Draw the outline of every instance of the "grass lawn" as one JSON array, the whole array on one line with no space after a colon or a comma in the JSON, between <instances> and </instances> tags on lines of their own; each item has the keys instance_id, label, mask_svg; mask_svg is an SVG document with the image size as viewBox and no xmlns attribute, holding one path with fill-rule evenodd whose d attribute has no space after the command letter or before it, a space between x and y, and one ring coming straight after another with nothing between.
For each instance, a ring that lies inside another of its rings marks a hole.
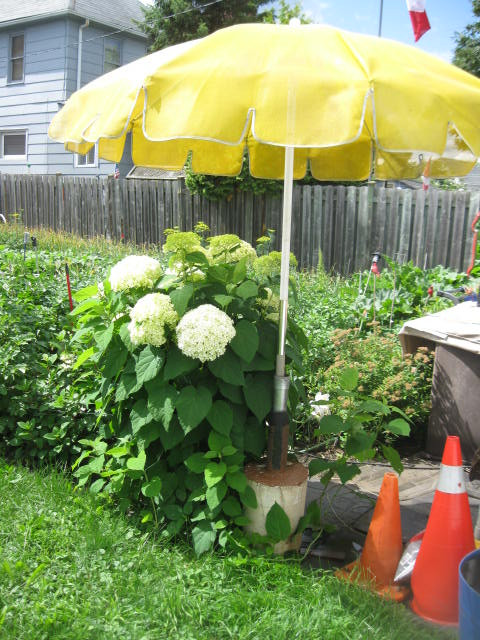
<instances>
[{"instance_id":1,"label":"grass lawn","mask_svg":"<svg viewBox=\"0 0 480 640\"><path fill-rule=\"evenodd\" d=\"M352 640L357 639L441 639L456 637L452 633L431 628L418 621L401 606L386 603L354 587L339 583L330 573L305 570L297 562L264 558L221 557L213 554L197 558L184 546L156 541L140 531L124 517L104 506L93 496L83 491L74 491L68 480L59 473L46 470L34 472L0 461L0 638L16 640L68 639L75 640L155 640L164 638L185 640L252 639Z\"/></svg>"}]
</instances>

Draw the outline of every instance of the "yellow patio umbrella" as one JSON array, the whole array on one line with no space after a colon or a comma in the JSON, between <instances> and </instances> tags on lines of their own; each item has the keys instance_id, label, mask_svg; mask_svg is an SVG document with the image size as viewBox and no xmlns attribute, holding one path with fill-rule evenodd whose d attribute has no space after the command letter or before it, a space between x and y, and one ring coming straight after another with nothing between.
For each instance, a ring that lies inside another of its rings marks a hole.
<instances>
[{"instance_id":1,"label":"yellow patio umbrella","mask_svg":"<svg viewBox=\"0 0 480 640\"><path fill-rule=\"evenodd\" d=\"M249 24L222 29L204 38L164 49L102 76L74 93L50 124L49 137L63 142L68 150L84 154L97 142L99 156L117 163L121 159L127 134L131 132L133 162L139 166L182 169L190 152L194 172L221 175L238 175L247 148L251 175L255 177L284 179L282 242L281 307L274 404L277 426L285 419L288 380L285 376L285 355L291 215L292 180L304 177L308 167L315 178L322 180L348 180L412 178L420 176L429 161L431 177L462 176L470 171L480 153L480 80L435 57L394 41L343 31L324 25L281 25Z\"/></svg>"}]
</instances>

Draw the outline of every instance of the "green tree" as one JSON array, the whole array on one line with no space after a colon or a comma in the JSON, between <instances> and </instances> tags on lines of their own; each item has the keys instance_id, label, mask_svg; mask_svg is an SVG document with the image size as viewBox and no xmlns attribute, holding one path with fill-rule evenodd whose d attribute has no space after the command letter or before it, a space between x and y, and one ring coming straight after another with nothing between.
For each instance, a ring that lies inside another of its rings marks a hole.
<instances>
[{"instance_id":1,"label":"green tree","mask_svg":"<svg viewBox=\"0 0 480 640\"><path fill-rule=\"evenodd\" d=\"M467 26L463 32L455 34L455 38L456 46L453 61L454 64L480 78L480 0L472 0L473 13L477 20Z\"/></svg>"},{"instance_id":2,"label":"green tree","mask_svg":"<svg viewBox=\"0 0 480 640\"><path fill-rule=\"evenodd\" d=\"M313 22L303 11L303 8L301 2L296 2L292 7L284 0L280 0L278 9L274 8L270 9L264 16L264 22L270 23L289 24L291 19L299 19L301 24L308 24Z\"/></svg>"},{"instance_id":3,"label":"green tree","mask_svg":"<svg viewBox=\"0 0 480 640\"><path fill-rule=\"evenodd\" d=\"M260 7L270 0L223 0L216 2L200 2L196 0L156 0L152 7L144 8L145 19L141 26L152 42L151 50L155 51L175 44L203 37L223 27L227 27L235 24L251 22L262 22L271 12L260 12Z\"/></svg>"}]
</instances>

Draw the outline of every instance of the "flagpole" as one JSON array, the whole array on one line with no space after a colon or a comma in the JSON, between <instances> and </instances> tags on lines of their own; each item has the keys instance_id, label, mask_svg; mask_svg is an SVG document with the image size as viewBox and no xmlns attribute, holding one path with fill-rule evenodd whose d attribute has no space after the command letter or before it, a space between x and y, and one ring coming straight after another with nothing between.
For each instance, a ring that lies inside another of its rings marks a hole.
<instances>
[{"instance_id":1,"label":"flagpole","mask_svg":"<svg viewBox=\"0 0 480 640\"><path fill-rule=\"evenodd\" d=\"M380 0L380 7L379 20L378 33L378 37L381 37L382 25L383 7L383 0Z\"/></svg>"}]
</instances>

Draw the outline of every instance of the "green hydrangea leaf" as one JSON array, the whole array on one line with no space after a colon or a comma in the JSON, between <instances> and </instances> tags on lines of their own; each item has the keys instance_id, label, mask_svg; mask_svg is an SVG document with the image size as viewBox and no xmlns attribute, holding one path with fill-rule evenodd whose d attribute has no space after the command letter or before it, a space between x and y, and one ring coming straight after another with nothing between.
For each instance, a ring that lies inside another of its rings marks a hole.
<instances>
[{"instance_id":1,"label":"green hydrangea leaf","mask_svg":"<svg viewBox=\"0 0 480 640\"><path fill-rule=\"evenodd\" d=\"M242 515L243 511L242 507L240 503L237 499L230 495L222 504L222 509L226 515L232 517L236 517Z\"/></svg>"},{"instance_id":2,"label":"green hydrangea leaf","mask_svg":"<svg viewBox=\"0 0 480 640\"><path fill-rule=\"evenodd\" d=\"M192 471L195 473L203 473L206 468L208 463L208 459L205 459L204 454L200 452L196 452L188 457L185 461L185 465Z\"/></svg>"},{"instance_id":3,"label":"green hydrangea leaf","mask_svg":"<svg viewBox=\"0 0 480 640\"><path fill-rule=\"evenodd\" d=\"M163 373L163 377L165 381L173 380L180 376L190 372L197 368L199 361L185 356L175 345L170 345L168 351L167 357Z\"/></svg>"},{"instance_id":4,"label":"green hydrangea leaf","mask_svg":"<svg viewBox=\"0 0 480 640\"><path fill-rule=\"evenodd\" d=\"M162 481L160 477L156 476L149 481L143 484L141 488L141 491L144 496L148 498L152 498L158 496L161 490L162 486Z\"/></svg>"},{"instance_id":5,"label":"green hydrangea leaf","mask_svg":"<svg viewBox=\"0 0 480 640\"><path fill-rule=\"evenodd\" d=\"M245 300L250 298L254 298L258 296L258 286L252 280L247 280L238 286L235 292L237 296L238 296Z\"/></svg>"},{"instance_id":6,"label":"green hydrangea leaf","mask_svg":"<svg viewBox=\"0 0 480 640\"><path fill-rule=\"evenodd\" d=\"M233 351L227 348L225 354L215 360L208 363L208 367L214 376L232 385L244 385L244 379L241 361Z\"/></svg>"},{"instance_id":7,"label":"green hydrangea leaf","mask_svg":"<svg viewBox=\"0 0 480 640\"><path fill-rule=\"evenodd\" d=\"M165 360L165 356L163 351L155 347L148 345L140 352L135 369L137 376L138 383L143 384L157 376L163 365Z\"/></svg>"},{"instance_id":8,"label":"green hydrangea leaf","mask_svg":"<svg viewBox=\"0 0 480 640\"><path fill-rule=\"evenodd\" d=\"M272 403L273 385L272 376L264 374L255 374L246 376L246 380L244 388L244 393L247 405L261 423L272 408Z\"/></svg>"},{"instance_id":9,"label":"green hydrangea leaf","mask_svg":"<svg viewBox=\"0 0 480 640\"><path fill-rule=\"evenodd\" d=\"M193 294L194 288L191 283L188 283L183 286L175 289L169 292L170 297L176 312L180 317L183 316L187 308L189 302Z\"/></svg>"},{"instance_id":10,"label":"green hydrangea leaf","mask_svg":"<svg viewBox=\"0 0 480 640\"><path fill-rule=\"evenodd\" d=\"M169 429L167 432L164 428L159 422L158 425L158 429L159 437L163 447L167 452L173 449L184 440L185 436L184 431L175 415L169 425Z\"/></svg>"},{"instance_id":11,"label":"green hydrangea leaf","mask_svg":"<svg viewBox=\"0 0 480 640\"><path fill-rule=\"evenodd\" d=\"M267 533L275 542L286 540L291 535L291 526L289 518L281 506L276 501L270 509L266 517L265 525Z\"/></svg>"},{"instance_id":12,"label":"green hydrangea leaf","mask_svg":"<svg viewBox=\"0 0 480 640\"><path fill-rule=\"evenodd\" d=\"M141 451L137 457L132 457L127 460L127 468L136 471L143 471L145 467L146 459L146 455L144 451Z\"/></svg>"},{"instance_id":13,"label":"green hydrangea leaf","mask_svg":"<svg viewBox=\"0 0 480 640\"><path fill-rule=\"evenodd\" d=\"M265 322L257 324L257 329L259 336L259 344L258 351L267 361L275 361L275 358L277 351L278 330L272 325Z\"/></svg>"},{"instance_id":14,"label":"green hydrangea leaf","mask_svg":"<svg viewBox=\"0 0 480 640\"><path fill-rule=\"evenodd\" d=\"M122 369L128 357L128 352L117 334L112 340L104 355L103 362L103 370L102 372L105 378L115 378Z\"/></svg>"},{"instance_id":15,"label":"green hydrangea leaf","mask_svg":"<svg viewBox=\"0 0 480 640\"><path fill-rule=\"evenodd\" d=\"M247 485L247 479L244 473L240 471L233 473L227 473L226 477L226 481L229 486L234 489L240 493L244 492Z\"/></svg>"},{"instance_id":16,"label":"green hydrangea leaf","mask_svg":"<svg viewBox=\"0 0 480 640\"><path fill-rule=\"evenodd\" d=\"M175 388L167 383L162 383L154 380L147 383L146 387L148 394L148 409L152 414L154 419L162 423L167 432L174 413L178 392Z\"/></svg>"},{"instance_id":17,"label":"green hydrangea leaf","mask_svg":"<svg viewBox=\"0 0 480 640\"><path fill-rule=\"evenodd\" d=\"M267 440L266 427L264 423L259 421L252 416L250 416L247 420L244 427L244 449L257 457L261 457L265 451Z\"/></svg>"},{"instance_id":18,"label":"green hydrangea leaf","mask_svg":"<svg viewBox=\"0 0 480 640\"><path fill-rule=\"evenodd\" d=\"M233 424L233 412L230 406L224 400L216 400L213 404L207 416L207 419L215 431L227 436L229 435Z\"/></svg>"},{"instance_id":19,"label":"green hydrangea leaf","mask_svg":"<svg viewBox=\"0 0 480 640\"><path fill-rule=\"evenodd\" d=\"M244 506L252 509L256 509L258 507L258 503L257 498L255 492L251 486L247 484L244 490L240 495L240 499Z\"/></svg>"},{"instance_id":20,"label":"green hydrangea leaf","mask_svg":"<svg viewBox=\"0 0 480 640\"><path fill-rule=\"evenodd\" d=\"M226 436L215 431L211 431L208 438L208 443L210 451L218 455L227 447L231 445L230 439Z\"/></svg>"},{"instance_id":21,"label":"green hydrangea leaf","mask_svg":"<svg viewBox=\"0 0 480 640\"><path fill-rule=\"evenodd\" d=\"M240 320L235 326L236 335L235 336L230 343L232 350L246 362L251 362L259 346L259 339L257 330L254 324L245 320Z\"/></svg>"},{"instance_id":22,"label":"green hydrangea leaf","mask_svg":"<svg viewBox=\"0 0 480 640\"><path fill-rule=\"evenodd\" d=\"M212 522L202 520L192 531L192 536L195 554L199 556L213 548L216 539L217 533Z\"/></svg>"},{"instance_id":23,"label":"green hydrangea leaf","mask_svg":"<svg viewBox=\"0 0 480 640\"><path fill-rule=\"evenodd\" d=\"M217 380L218 387L222 395L233 403L240 404L244 403L244 399L241 387L237 385L233 385L226 382L220 379Z\"/></svg>"},{"instance_id":24,"label":"green hydrangea leaf","mask_svg":"<svg viewBox=\"0 0 480 640\"><path fill-rule=\"evenodd\" d=\"M148 408L146 399L142 398L135 402L130 413L130 418L132 427L132 431L134 435L139 431L141 427L147 424L153 420L153 417Z\"/></svg>"},{"instance_id":25,"label":"green hydrangea leaf","mask_svg":"<svg viewBox=\"0 0 480 640\"><path fill-rule=\"evenodd\" d=\"M227 492L227 486L223 480L215 485L208 488L206 492L206 500L209 507L212 511L218 507L221 503L225 496Z\"/></svg>"},{"instance_id":26,"label":"green hydrangea leaf","mask_svg":"<svg viewBox=\"0 0 480 640\"><path fill-rule=\"evenodd\" d=\"M190 385L183 388L178 395L176 402L176 408L179 420L185 434L189 433L193 429L200 424L207 415L210 410L212 403L212 398L211 394L207 388L202 386L195 387Z\"/></svg>"},{"instance_id":27,"label":"green hydrangea leaf","mask_svg":"<svg viewBox=\"0 0 480 640\"><path fill-rule=\"evenodd\" d=\"M226 474L227 468L226 464L222 462L218 463L213 462L209 462L206 467L204 472L205 480L207 487L211 487L220 482Z\"/></svg>"}]
</instances>

